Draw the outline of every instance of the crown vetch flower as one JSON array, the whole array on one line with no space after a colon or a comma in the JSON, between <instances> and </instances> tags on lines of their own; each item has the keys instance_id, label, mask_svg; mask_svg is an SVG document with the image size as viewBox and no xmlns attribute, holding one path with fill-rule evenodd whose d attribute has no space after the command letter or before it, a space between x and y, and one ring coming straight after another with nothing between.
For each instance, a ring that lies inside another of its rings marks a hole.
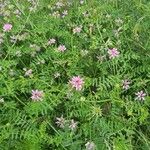
<instances>
[{"instance_id":1,"label":"crown vetch flower","mask_svg":"<svg viewBox=\"0 0 150 150\"><path fill-rule=\"evenodd\" d=\"M76 76L72 77L72 79L68 82L71 84L72 88L74 88L79 91L82 89L84 83L83 79L78 76Z\"/></svg>"},{"instance_id":2,"label":"crown vetch flower","mask_svg":"<svg viewBox=\"0 0 150 150\"><path fill-rule=\"evenodd\" d=\"M58 50L58 51L63 52L67 49L66 48L65 45L59 45Z\"/></svg>"},{"instance_id":3,"label":"crown vetch flower","mask_svg":"<svg viewBox=\"0 0 150 150\"><path fill-rule=\"evenodd\" d=\"M111 49L108 50L109 58L112 59L119 56L120 52L115 48Z\"/></svg>"},{"instance_id":4,"label":"crown vetch flower","mask_svg":"<svg viewBox=\"0 0 150 150\"><path fill-rule=\"evenodd\" d=\"M3 29L5 32L10 31L12 28L12 24L6 23L5 25L4 23Z\"/></svg>"},{"instance_id":5,"label":"crown vetch flower","mask_svg":"<svg viewBox=\"0 0 150 150\"><path fill-rule=\"evenodd\" d=\"M58 126L61 128L64 128L65 126L66 121L63 116L63 114L60 118L58 117L55 119L58 121L55 122L57 125Z\"/></svg>"},{"instance_id":6,"label":"crown vetch flower","mask_svg":"<svg viewBox=\"0 0 150 150\"><path fill-rule=\"evenodd\" d=\"M76 122L72 119L70 124L69 127L72 131L76 129L77 127L78 122Z\"/></svg>"},{"instance_id":7,"label":"crown vetch flower","mask_svg":"<svg viewBox=\"0 0 150 150\"><path fill-rule=\"evenodd\" d=\"M68 11L66 10L65 9L62 13L62 16L63 18L68 15Z\"/></svg>"},{"instance_id":8,"label":"crown vetch flower","mask_svg":"<svg viewBox=\"0 0 150 150\"><path fill-rule=\"evenodd\" d=\"M123 89L128 90L130 86L131 82L128 80L126 79L122 81L122 85L123 83L122 87Z\"/></svg>"},{"instance_id":9,"label":"crown vetch flower","mask_svg":"<svg viewBox=\"0 0 150 150\"><path fill-rule=\"evenodd\" d=\"M31 99L34 101L41 101L44 95L43 91L36 90L32 90L32 94Z\"/></svg>"},{"instance_id":10,"label":"crown vetch flower","mask_svg":"<svg viewBox=\"0 0 150 150\"><path fill-rule=\"evenodd\" d=\"M145 91L140 91L134 94L138 97L134 98L137 100L144 101L145 99L146 93L143 92Z\"/></svg>"}]
</instances>

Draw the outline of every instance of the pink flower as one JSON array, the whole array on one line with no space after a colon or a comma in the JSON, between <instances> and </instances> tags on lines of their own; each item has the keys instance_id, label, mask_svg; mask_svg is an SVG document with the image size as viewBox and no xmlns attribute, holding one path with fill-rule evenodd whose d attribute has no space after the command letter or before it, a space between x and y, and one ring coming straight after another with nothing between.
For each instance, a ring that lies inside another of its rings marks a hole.
<instances>
[{"instance_id":1,"label":"pink flower","mask_svg":"<svg viewBox=\"0 0 150 150\"><path fill-rule=\"evenodd\" d=\"M66 48L65 45L59 45L58 50L58 51L63 52L67 49Z\"/></svg>"},{"instance_id":2,"label":"pink flower","mask_svg":"<svg viewBox=\"0 0 150 150\"><path fill-rule=\"evenodd\" d=\"M144 102L146 94L147 93L142 92L144 91L140 91L134 94L138 97L134 98L137 100L141 100L142 101L143 100Z\"/></svg>"},{"instance_id":3,"label":"pink flower","mask_svg":"<svg viewBox=\"0 0 150 150\"><path fill-rule=\"evenodd\" d=\"M81 25L80 27L75 27L73 30L74 35L76 33L80 33L82 29Z\"/></svg>"},{"instance_id":4,"label":"pink flower","mask_svg":"<svg viewBox=\"0 0 150 150\"><path fill-rule=\"evenodd\" d=\"M12 29L12 25L8 23L6 24L4 24L3 29L5 32L8 31L10 31Z\"/></svg>"},{"instance_id":5,"label":"pink flower","mask_svg":"<svg viewBox=\"0 0 150 150\"><path fill-rule=\"evenodd\" d=\"M123 89L127 90L127 88L128 90L130 86L128 86L132 83L128 80L126 79L122 81L123 86L122 84Z\"/></svg>"},{"instance_id":6,"label":"pink flower","mask_svg":"<svg viewBox=\"0 0 150 150\"><path fill-rule=\"evenodd\" d=\"M111 59L119 56L120 52L115 48L111 49L108 50L109 58Z\"/></svg>"},{"instance_id":7,"label":"pink flower","mask_svg":"<svg viewBox=\"0 0 150 150\"><path fill-rule=\"evenodd\" d=\"M69 127L72 131L76 129L77 127L78 122L76 122L72 119L70 124Z\"/></svg>"},{"instance_id":8,"label":"pink flower","mask_svg":"<svg viewBox=\"0 0 150 150\"><path fill-rule=\"evenodd\" d=\"M31 99L34 101L41 101L43 97L44 96L43 91L36 90L32 90L32 94Z\"/></svg>"},{"instance_id":9,"label":"pink flower","mask_svg":"<svg viewBox=\"0 0 150 150\"><path fill-rule=\"evenodd\" d=\"M52 40L51 38L48 42L48 46L49 45L55 44L56 40L52 38Z\"/></svg>"},{"instance_id":10,"label":"pink flower","mask_svg":"<svg viewBox=\"0 0 150 150\"><path fill-rule=\"evenodd\" d=\"M72 77L72 79L68 82L71 84L72 88L74 88L79 91L81 90L84 83L83 79L78 76L76 76Z\"/></svg>"}]
</instances>

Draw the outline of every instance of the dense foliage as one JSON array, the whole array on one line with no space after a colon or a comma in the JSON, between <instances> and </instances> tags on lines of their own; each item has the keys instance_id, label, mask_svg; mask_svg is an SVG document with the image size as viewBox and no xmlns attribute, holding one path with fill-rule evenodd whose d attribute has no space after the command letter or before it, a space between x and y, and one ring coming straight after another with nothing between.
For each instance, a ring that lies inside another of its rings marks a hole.
<instances>
[{"instance_id":1,"label":"dense foliage","mask_svg":"<svg viewBox=\"0 0 150 150\"><path fill-rule=\"evenodd\" d=\"M5 0L0 2L0 106L0 150L87 150L150 150L150 42L150 0Z\"/></svg>"}]
</instances>

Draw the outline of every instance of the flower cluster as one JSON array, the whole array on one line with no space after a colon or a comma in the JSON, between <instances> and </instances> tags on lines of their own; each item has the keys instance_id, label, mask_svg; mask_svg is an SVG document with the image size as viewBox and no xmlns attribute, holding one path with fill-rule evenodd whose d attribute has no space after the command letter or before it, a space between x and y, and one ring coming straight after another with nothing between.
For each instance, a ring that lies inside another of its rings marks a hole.
<instances>
[{"instance_id":1,"label":"flower cluster","mask_svg":"<svg viewBox=\"0 0 150 150\"><path fill-rule=\"evenodd\" d=\"M148 12L149 1L144 0L139 3L131 0L121 1L121 8L120 3L116 3L112 0L102 3L107 0L21 0L1 0L0 7L0 17L1 21L0 30L0 72L1 86L0 90L1 132L2 137L0 149L15 149L19 145L18 149L26 147L28 149L66 149L70 150L74 149L81 150L122 149L144 149L148 148L149 142L143 143L150 140L149 121L150 114L149 107L150 98L149 95L150 86L149 77L149 33L149 25ZM138 136L142 135L144 139Z\"/></svg>"},{"instance_id":2,"label":"flower cluster","mask_svg":"<svg viewBox=\"0 0 150 150\"><path fill-rule=\"evenodd\" d=\"M83 79L79 76L76 76L72 77L72 79L68 82L71 84L72 88L74 88L79 91L82 89L84 83Z\"/></svg>"},{"instance_id":3,"label":"flower cluster","mask_svg":"<svg viewBox=\"0 0 150 150\"><path fill-rule=\"evenodd\" d=\"M108 50L109 58L112 59L119 56L120 52L115 48L111 49Z\"/></svg>"},{"instance_id":4,"label":"flower cluster","mask_svg":"<svg viewBox=\"0 0 150 150\"><path fill-rule=\"evenodd\" d=\"M6 23L5 25L4 23L3 29L6 33L7 32L11 30L12 28L12 24Z\"/></svg>"},{"instance_id":5,"label":"flower cluster","mask_svg":"<svg viewBox=\"0 0 150 150\"><path fill-rule=\"evenodd\" d=\"M59 45L58 50L60 52L64 52L66 49L65 45Z\"/></svg>"},{"instance_id":6,"label":"flower cluster","mask_svg":"<svg viewBox=\"0 0 150 150\"><path fill-rule=\"evenodd\" d=\"M122 81L123 86L122 86L124 90L128 90L130 87L131 82L128 80L126 79Z\"/></svg>"},{"instance_id":7,"label":"flower cluster","mask_svg":"<svg viewBox=\"0 0 150 150\"><path fill-rule=\"evenodd\" d=\"M140 101L144 101L145 99L146 93L143 92L145 91L140 91L134 94L137 96L135 99Z\"/></svg>"},{"instance_id":8,"label":"flower cluster","mask_svg":"<svg viewBox=\"0 0 150 150\"><path fill-rule=\"evenodd\" d=\"M73 30L74 35L76 33L80 33L82 30L82 26L78 26L80 27L75 27Z\"/></svg>"},{"instance_id":9,"label":"flower cluster","mask_svg":"<svg viewBox=\"0 0 150 150\"><path fill-rule=\"evenodd\" d=\"M36 90L32 90L32 94L31 99L34 101L42 101L42 99L44 95L43 91Z\"/></svg>"},{"instance_id":10,"label":"flower cluster","mask_svg":"<svg viewBox=\"0 0 150 150\"><path fill-rule=\"evenodd\" d=\"M59 118L60 117L56 117L56 122L54 123L56 123L58 127L63 128L67 127L68 128L73 131L75 131L77 127L78 122L75 122L74 119L69 120L65 120L65 117L64 119L63 115Z\"/></svg>"}]
</instances>

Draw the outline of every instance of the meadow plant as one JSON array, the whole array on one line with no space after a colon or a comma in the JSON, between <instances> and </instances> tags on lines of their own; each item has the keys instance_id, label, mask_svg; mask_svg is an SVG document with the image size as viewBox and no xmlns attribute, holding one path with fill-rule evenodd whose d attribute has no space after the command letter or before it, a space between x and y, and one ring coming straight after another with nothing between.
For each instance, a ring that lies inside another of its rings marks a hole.
<instances>
[{"instance_id":1,"label":"meadow plant","mask_svg":"<svg viewBox=\"0 0 150 150\"><path fill-rule=\"evenodd\" d=\"M0 150L104 150L150 150L150 48L150 0L1 0L0 5Z\"/></svg>"}]
</instances>

